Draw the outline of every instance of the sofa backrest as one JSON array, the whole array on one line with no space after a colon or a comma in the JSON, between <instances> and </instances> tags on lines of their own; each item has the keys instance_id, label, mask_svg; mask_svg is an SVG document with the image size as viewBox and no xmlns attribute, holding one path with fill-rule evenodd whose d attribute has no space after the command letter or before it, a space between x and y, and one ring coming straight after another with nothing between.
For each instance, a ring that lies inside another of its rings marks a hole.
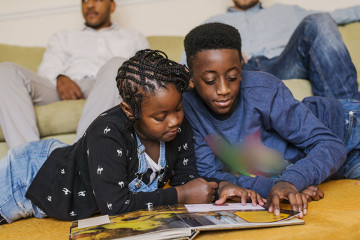
<instances>
[{"instance_id":1,"label":"sofa backrest","mask_svg":"<svg viewBox=\"0 0 360 240\"><path fill-rule=\"evenodd\" d=\"M41 47L26 47L16 46L12 45L0 44L0 62L12 62L17 63L31 70L36 72L37 68L41 61L45 48ZM164 51L168 56L171 59L175 61L179 61L181 54L184 50L183 41L184 37L180 36L149 36L147 38L149 42L152 49L156 49ZM360 72L360 22L355 22L343 26L339 26L339 30L342 36L344 41L347 46L353 61L358 72ZM358 81L360 84L360 76L358 76Z\"/></svg>"}]
</instances>

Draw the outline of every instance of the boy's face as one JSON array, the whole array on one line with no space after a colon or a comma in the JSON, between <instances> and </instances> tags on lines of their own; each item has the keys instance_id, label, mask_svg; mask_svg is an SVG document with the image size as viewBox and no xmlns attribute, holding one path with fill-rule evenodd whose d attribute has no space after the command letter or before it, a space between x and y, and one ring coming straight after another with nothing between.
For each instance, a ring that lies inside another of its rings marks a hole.
<instances>
[{"instance_id":1,"label":"boy's face","mask_svg":"<svg viewBox=\"0 0 360 240\"><path fill-rule=\"evenodd\" d=\"M193 77L190 84L195 87L198 94L213 113L222 118L227 118L232 114L236 107L241 79L242 62L236 49L217 49L215 50L205 50L196 54L192 62L193 64Z\"/></svg>"},{"instance_id":2,"label":"boy's face","mask_svg":"<svg viewBox=\"0 0 360 240\"><path fill-rule=\"evenodd\" d=\"M82 12L87 26L95 29L98 30L105 27L109 27L111 24L110 15L115 9L115 2L114 2L110 0L82 0Z\"/></svg>"},{"instance_id":3,"label":"boy's face","mask_svg":"<svg viewBox=\"0 0 360 240\"><path fill-rule=\"evenodd\" d=\"M166 142L170 141L174 139L183 120L184 114L182 104L182 96L173 83L167 85L167 89L163 88L157 89L155 94L150 94L144 95L144 98L141 104L141 118L135 122L135 128L140 139L144 139L152 141L158 141L160 140Z\"/></svg>"}]
</instances>

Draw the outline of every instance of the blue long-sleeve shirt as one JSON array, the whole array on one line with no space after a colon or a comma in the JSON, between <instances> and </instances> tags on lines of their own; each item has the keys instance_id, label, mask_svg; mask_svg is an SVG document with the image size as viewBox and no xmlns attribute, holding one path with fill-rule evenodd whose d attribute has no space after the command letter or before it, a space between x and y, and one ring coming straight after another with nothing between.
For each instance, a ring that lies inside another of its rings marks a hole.
<instances>
[{"instance_id":1,"label":"blue long-sleeve shirt","mask_svg":"<svg viewBox=\"0 0 360 240\"><path fill-rule=\"evenodd\" d=\"M291 183L300 191L310 185L318 185L338 170L345 161L347 152L344 143L312 113L307 106L294 99L289 89L277 78L267 73L243 71L238 100L238 104L232 115L224 120L220 120L209 111L195 90L190 91L183 94L183 105L185 113L193 128L194 134L195 153L197 160L197 167L200 175L229 181L246 188L251 189L266 197L274 184L278 181L285 181ZM224 165L221 160L216 157L203 138L211 134L220 134L231 144L239 144L245 136L253 133L259 128L263 144L280 152L283 158L294 164L285 169L279 178L267 178L260 176L253 177L245 176L236 176L224 170ZM316 111L320 118L322 114L330 114L329 119L337 119L335 115L344 110L335 109L329 113L326 108L330 106L325 99Z\"/></svg>"},{"instance_id":2,"label":"blue long-sleeve shirt","mask_svg":"<svg viewBox=\"0 0 360 240\"><path fill-rule=\"evenodd\" d=\"M228 24L238 29L242 39L242 50L248 59L254 56L265 56L268 58L279 56L284 49L294 31L304 17L310 14L318 12L304 9L294 5L275 4L267 8L262 8L260 3L247 11L236 10L233 6L229 8L227 13L215 16L205 21L205 23L214 22L219 22ZM348 7L350 8L339 9L329 13L338 25L349 23L360 20L360 6ZM186 63L185 53L183 53L180 62L184 64Z\"/></svg>"}]
</instances>

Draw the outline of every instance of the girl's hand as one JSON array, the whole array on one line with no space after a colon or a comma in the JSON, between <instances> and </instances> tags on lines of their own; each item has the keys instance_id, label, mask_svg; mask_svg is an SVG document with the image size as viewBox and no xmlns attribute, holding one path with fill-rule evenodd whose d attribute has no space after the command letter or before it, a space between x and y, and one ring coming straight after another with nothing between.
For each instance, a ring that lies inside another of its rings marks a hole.
<instances>
[{"instance_id":1,"label":"girl's hand","mask_svg":"<svg viewBox=\"0 0 360 240\"><path fill-rule=\"evenodd\" d=\"M176 188L178 195L178 203L186 204L203 203L209 203L214 201L215 199L215 195L217 187L218 189L218 184L215 182L208 182L200 177L189 182L184 185L176 187Z\"/></svg>"},{"instance_id":2,"label":"girl's hand","mask_svg":"<svg viewBox=\"0 0 360 240\"><path fill-rule=\"evenodd\" d=\"M262 198L259 194L251 190L248 190L232 183L226 181L222 181L219 185L218 193L219 195L219 199L214 203L217 204L222 204L228 199L241 202L245 206L246 202L251 200L253 206L259 205L264 206L266 200Z\"/></svg>"},{"instance_id":3,"label":"girl's hand","mask_svg":"<svg viewBox=\"0 0 360 240\"><path fill-rule=\"evenodd\" d=\"M302 193L305 194L306 197L308 201L309 202L313 200L317 201L321 200L324 196L324 194L322 190L316 186L313 185L306 188L307 189L302 190Z\"/></svg>"}]
</instances>

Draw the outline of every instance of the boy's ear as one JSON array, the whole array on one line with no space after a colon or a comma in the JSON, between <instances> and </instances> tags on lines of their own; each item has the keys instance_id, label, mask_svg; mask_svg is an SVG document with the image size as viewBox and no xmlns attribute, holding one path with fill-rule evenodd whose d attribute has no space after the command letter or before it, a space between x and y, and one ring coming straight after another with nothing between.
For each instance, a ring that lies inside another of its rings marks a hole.
<instances>
[{"instance_id":1,"label":"boy's ear","mask_svg":"<svg viewBox=\"0 0 360 240\"><path fill-rule=\"evenodd\" d=\"M120 105L122 109L125 113L128 119L132 119L134 118L133 116L133 112L131 106L126 103L127 102L122 101L120 104Z\"/></svg>"},{"instance_id":2,"label":"boy's ear","mask_svg":"<svg viewBox=\"0 0 360 240\"><path fill-rule=\"evenodd\" d=\"M193 89L194 87L194 79L192 76L189 81L189 87Z\"/></svg>"}]
</instances>

